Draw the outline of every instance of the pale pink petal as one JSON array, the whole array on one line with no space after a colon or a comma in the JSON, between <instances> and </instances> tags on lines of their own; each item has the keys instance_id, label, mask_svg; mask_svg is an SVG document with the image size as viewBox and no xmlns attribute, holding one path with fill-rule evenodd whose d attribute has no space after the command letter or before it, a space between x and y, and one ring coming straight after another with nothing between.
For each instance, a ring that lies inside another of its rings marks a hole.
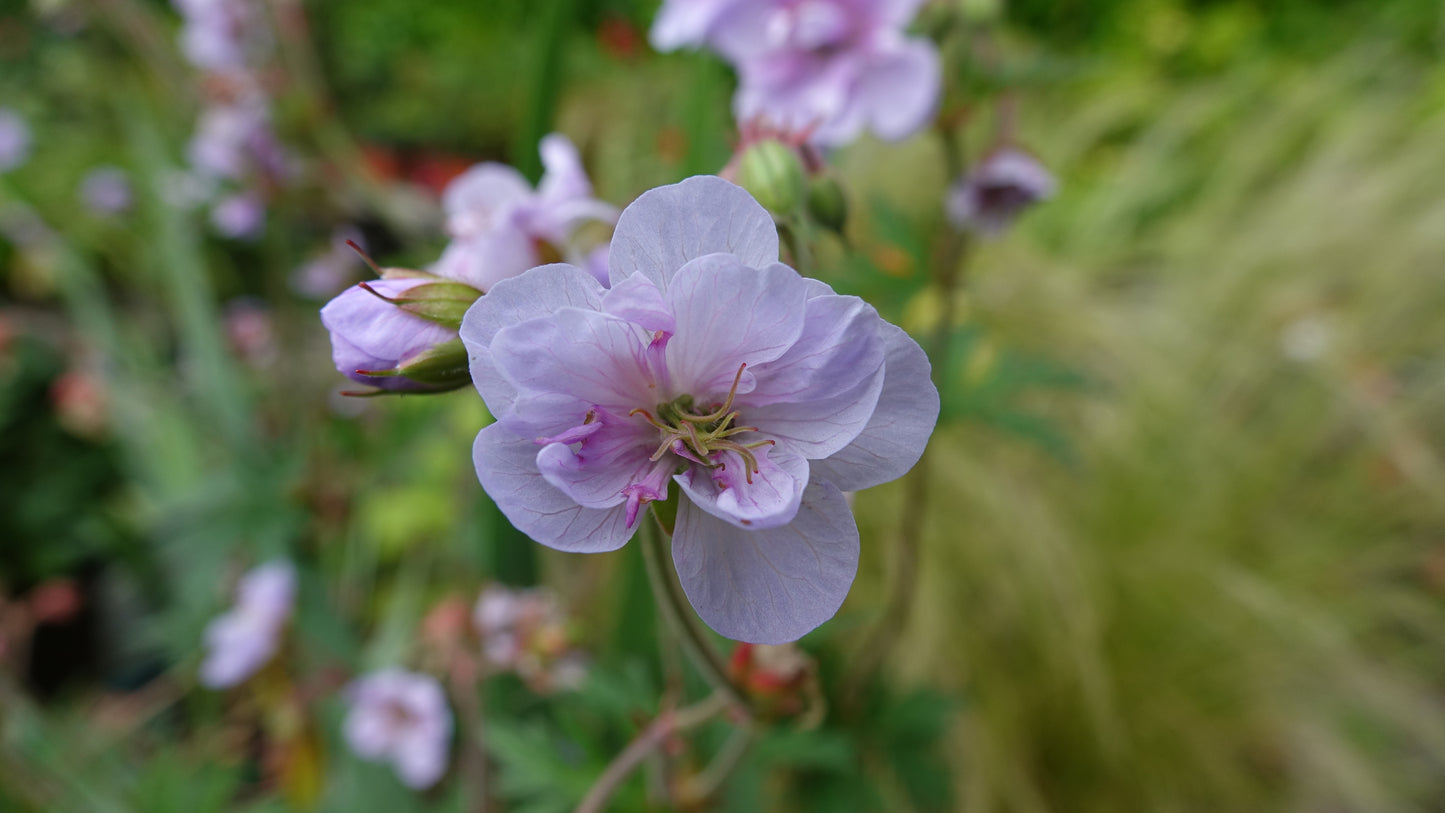
<instances>
[{"instance_id":1,"label":"pale pink petal","mask_svg":"<svg viewBox=\"0 0 1445 813\"><path fill-rule=\"evenodd\" d=\"M722 452L712 459L724 465L714 469L694 466L674 478L690 500L704 511L741 528L756 530L781 526L795 519L809 476L808 461L786 450L761 447L752 450L760 470L748 473L746 461L735 452ZM750 432L735 437L742 444L760 439Z\"/></svg>"}]
</instances>

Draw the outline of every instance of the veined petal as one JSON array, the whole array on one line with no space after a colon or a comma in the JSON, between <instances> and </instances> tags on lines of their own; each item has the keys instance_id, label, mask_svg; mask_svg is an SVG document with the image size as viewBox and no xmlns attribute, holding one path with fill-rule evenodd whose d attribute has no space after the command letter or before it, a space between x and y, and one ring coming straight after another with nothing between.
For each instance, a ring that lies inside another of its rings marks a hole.
<instances>
[{"instance_id":1,"label":"veined petal","mask_svg":"<svg viewBox=\"0 0 1445 813\"><path fill-rule=\"evenodd\" d=\"M743 416L750 425L757 426L761 433L778 441L779 447L810 460L826 458L847 447L865 430L874 414L887 373L883 364L873 367L872 375L856 383L853 389L820 400L794 403L776 403L761 407L749 407Z\"/></svg>"},{"instance_id":2,"label":"veined petal","mask_svg":"<svg viewBox=\"0 0 1445 813\"><path fill-rule=\"evenodd\" d=\"M681 500L672 547L674 561L684 591L701 618L716 631L729 638L753 643L778 644L798 639L834 615L843 602L856 574L859 555L859 533L842 493L833 484L813 482L804 493L801 507L794 521L781 527L755 531L743 530L710 515L689 500Z\"/></svg>"},{"instance_id":3,"label":"veined petal","mask_svg":"<svg viewBox=\"0 0 1445 813\"><path fill-rule=\"evenodd\" d=\"M751 367L778 359L797 342L804 329L805 306L809 287L794 270L774 262L763 268L750 268L733 255L715 254L694 259L678 271L668 295L678 331L666 347L666 361L674 384L679 390L703 398L727 393L741 364ZM742 394L752 389L753 374L748 370L737 391Z\"/></svg>"},{"instance_id":4,"label":"veined petal","mask_svg":"<svg viewBox=\"0 0 1445 813\"><path fill-rule=\"evenodd\" d=\"M588 553L617 550L632 536L632 529L626 526L626 506L604 509L584 508L545 480L536 465L537 446L531 439L518 437L496 423L480 431L473 447L474 463L482 486L512 524L537 542L563 551Z\"/></svg>"},{"instance_id":5,"label":"veined petal","mask_svg":"<svg viewBox=\"0 0 1445 813\"><path fill-rule=\"evenodd\" d=\"M803 287L806 302L803 329L799 338L780 358L748 368L757 378L756 387L738 402L748 406L778 403L810 403L855 390L860 383L873 377L884 365L885 352L878 328L881 320L874 309L859 298L833 295L811 296L812 286Z\"/></svg>"},{"instance_id":6,"label":"veined petal","mask_svg":"<svg viewBox=\"0 0 1445 813\"><path fill-rule=\"evenodd\" d=\"M671 334L676 332L676 326L670 306L656 286L645 275L636 274L615 284L603 295L601 308L604 312L630 320L650 331L662 331Z\"/></svg>"},{"instance_id":7,"label":"veined petal","mask_svg":"<svg viewBox=\"0 0 1445 813\"><path fill-rule=\"evenodd\" d=\"M726 451L714 456L714 461L722 463L721 468L709 469L696 464L674 478L687 496L704 511L741 528L756 530L780 526L793 521L809 478L809 467L806 460L784 449L762 446L752 451L760 470L749 473L746 461L736 452ZM743 444L758 439L749 432L734 438Z\"/></svg>"},{"instance_id":8,"label":"veined petal","mask_svg":"<svg viewBox=\"0 0 1445 813\"><path fill-rule=\"evenodd\" d=\"M517 276L537 265L538 256L529 236L519 229L503 228L496 230L454 239L431 269L434 274L468 284L485 293L502 280Z\"/></svg>"},{"instance_id":9,"label":"veined petal","mask_svg":"<svg viewBox=\"0 0 1445 813\"><path fill-rule=\"evenodd\" d=\"M736 255L743 264L759 268L777 262L780 250L776 228L769 213L744 190L716 176L700 176L645 192L622 212L614 233L609 260L610 281L615 284L640 271L665 293L674 274L689 261L708 254L723 252Z\"/></svg>"},{"instance_id":10,"label":"veined petal","mask_svg":"<svg viewBox=\"0 0 1445 813\"><path fill-rule=\"evenodd\" d=\"M939 415L939 395L930 378L931 366L921 347L902 329L886 322L879 322L887 353L885 375L877 405L866 427L848 446L825 459L812 462L814 479L828 480L844 490L860 490L899 478L914 466L923 453Z\"/></svg>"},{"instance_id":11,"label":"veined petal","mask_svg":"<svg viewBox=\"0 0 1445 813\"><path fill-rule=\"evenodd\" d=\"M639 406L651 406L665 399L659 394L658 380L646 353L653 337L639 325L627 320L596 311L565 307L553 314L505 327L496 334L490 347L496 367L523 393L562 393L622 415Z\"/></svg>"},{"instance_id":12,"label":"veined petal","mask_svg":"<svg viewBox=\"0 0 1445 813\"><path fill-rule=\"evenodd\" d=\"M517 277L501 281L469 308L465 315L459 333L469 353L472 380L491 412L499 416L509 411L517 395L515 388L496 368L489 348L498 331L508 325L551 314L563 307L598 309L604 288L591 274L567 264L552 264L532 269Z\"/></svg>"},{"instance_id":13,"label":"veined petal","mask_svg":"<svg viewBox=\"0 0 1445 813\"><path fill-rule=\"evenodd\" d=\"M636 480L641 479L654 464L648 458L657 446L657 432L643 420L619 419L606 416L597 421L603 426L575 444L555 442L542 447L536 457L537 467L547 481L579 504L591 508L609 508L625 502L624 489Z\"/></svg>"}]
</instances>

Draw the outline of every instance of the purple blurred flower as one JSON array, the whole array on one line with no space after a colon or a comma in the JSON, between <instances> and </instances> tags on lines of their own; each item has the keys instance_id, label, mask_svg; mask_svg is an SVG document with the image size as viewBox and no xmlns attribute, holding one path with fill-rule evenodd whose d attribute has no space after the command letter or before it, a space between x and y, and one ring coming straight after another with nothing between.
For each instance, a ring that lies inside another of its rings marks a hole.
<instances>
[{"instance_id":1,"label":"purple blurred flower","mask_svg":"<svg viewBox=\"0 0 1445 813\"><path fill-rule=\"evenodd\" d=\"M269 33L265 27L260 8L250 0L173 0L173 4L184 20L179 40L182 52L190 63L203 70L215 72L237 72L246 70L252 51L269 40Z\"/></svg>"},{"instance_id":2,"label":"purple blurred flower","mask_svg":"<svg viewBox=\"0 0 1445 813\"><path fill-rule=\"evenodd\" d=\"M216 203L211 212L211 223L218 233L226 237L236 239L249 239L259 234L265 223L265 208L259 197L253 193L245 192L227 196Z\"/></svg>"},{"instance_id":3,"label":"purple blurred flower","mask_svg":"<svg viewBox=\"0 0 1445 813\"><path fill-rule=\"evenodd\" d=\"M994 236L1006 230L1022 212L1039 201L1052 197L1056 187L1055 179L1033 156L1019 149L1005 146L991 152L970 172L953 184L948 193L946 207L949 218L956 226L974 231L985 236Z\"/></svg>"},{"instance_id":4,"label":"purple blurred flower","mask_svg":"<svg viewBox=\"0 0 1445 813\"><path fill-rule=\"evenodd\" d=\"M442 196L447 218L447 230L453 239L433 269L439 275L463 282L485 291L498 282L545 262L562 259L582 263L593 247L578 239L579 227L593 221L608 226L616 222L617 208L592 197L593 191L575 147L563 135L550 134L541 141L540 150L546 172L535 192L516 169L493 162L478 164L451 182Z\"/></svg>"},{"instance_id":5,"label":"purple blurred flower","mask_svg":"<svg viewBox=\"0 0 1445 813\"><path fill-rule=\"evenodd\" d=\"M0 172L8 171L22 165L28 158L31 145L31 132L25 120L16 112L10 108L0 107Z\"/></svg>"},{"instance_id":6,"label":"purple blurred flower","mask_svg":"<svg viewBox=\"0 0 1445 813\"><path fill-rule=\"evenodd\" d=\"M391 762L399 778L411 788L422 789L435 785L447 768L453 721L442 687L435 679L428 675L392 668L373 673L354 682L348 690L351 708L344 725L344 734L353 751L366 760Z\"/></svg>"},{"instance_id":7,"label":"purple blurred flower","mask_svg":"<svg viewBox=\"0 0 1445 813\"><path fill-rule=\"evenodd\" d=\"M92 213L103 216L110 216L119 214L129 209L133 201L132 189L127 174L119 168L108 166L103 166L90 170L81 181L80 196L82 202Z\"/></svg>"},{"instance_id":8,"label":"purple blurred flower","mask_svg":"<svg viewBox=\"0 0 1445 813\"><path fill-rule=\"evenodd\" d=\"M360 371L378 372L395 370L427 352L457 339L457 330L419 316L387 300L395 299L420 286L440 282L434 276L373 280L347 289L321 309L321 321L331 334L334 362L339 372L357 382L395 391L418 391L439 389L436 384L414 380L404 375L373 376Z\"/></svg>"},{"instance_id":9,"label":"purple blurred flower","mask_svg":"<svg viewBox=\"0 0 1445 813\"><path fill-rule=\"evenodd\" d=\"M666 498L670 484L681 491L672 549L682 586L701 617L722 635L751 642L778 643L798 638L835 614L853 582L859 553L857 528L842 493L897 479L918 461L936 420L939 405L927 358L915 342L858 298L842 296L778 263L778 236L770 215L741 189L716 177L700 177L647 192L622 213L610 248L610 290L576 267L551 264L501 282L467 312L460 332L470 354L472 379L497 421L478 433L473 456L481 483L511 522L538 542L569 552L616 550L631 537L645 503Z\"/></svg>"},{"instance_id":10,"label":"purple blurred flower","mask_svg":"<svg viewBox=\"0 0 1445 813\"><path fill-rule=\"evenodd\" d=\"M295 571L289 563L278 561L261 565L248 572L238 583L234 608L211 621L205 632L205 643L209 651L200 668L200 681L207 686L217 689L235 686L254 674L272 658L276 652L293 609L295 588Z\"/></svg>"},{"instance_id":11,"label":"purple blurred flower","mask_svg":"<svg viewBox=\"0 0 1445 813\"><path fill-rule=\"evenodd\" d=\"M813 143L828 146L851 142L865 129L888 141L905 138L924 126L933 114L941 89L941 70L937 53L930 42L903 34L923 0L667 0L652 29L651 40L662 51L690 45L705 45L726 57L738 71L740 84L734 100L735 113L742 122L760 119L783 129L808 132Z\"/></svg>"}]
</instances>

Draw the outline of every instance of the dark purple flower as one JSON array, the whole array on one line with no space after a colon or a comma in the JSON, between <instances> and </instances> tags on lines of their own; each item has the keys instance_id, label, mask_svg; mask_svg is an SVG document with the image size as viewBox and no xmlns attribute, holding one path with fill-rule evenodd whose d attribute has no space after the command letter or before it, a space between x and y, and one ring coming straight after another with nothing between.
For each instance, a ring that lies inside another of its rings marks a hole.
<instances>
[{"instance_id":1,"label":"dark purple flower","mask_svg":"<svg viewBox=\"0 0 1445 813\"><path fill-rule=\"evenodd\" d=\"M990 153L971 171L950 188L947 199L947 215L956 226L987 236L994 236L1006 230L1024 210L1054 194L1056 183L1052 175L1030 154L1014 147L1002 147Z\"/></svg>"}]
</instances>

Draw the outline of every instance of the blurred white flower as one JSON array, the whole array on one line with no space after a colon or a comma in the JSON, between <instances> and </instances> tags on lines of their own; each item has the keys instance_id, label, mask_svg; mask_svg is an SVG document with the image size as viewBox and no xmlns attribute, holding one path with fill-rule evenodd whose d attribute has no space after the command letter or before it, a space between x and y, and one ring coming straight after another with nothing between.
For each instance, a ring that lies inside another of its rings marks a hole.
<instances>
[{"instance_id":1,"label":"blurred white flower","mask_svg":"<svg viewBox=\"0 0 1445 813\"><path fill-rule=\"evenodd\" d=\"M435 679L428 675L390 668L367 675L353 683L348 692L352 706L345 723L344 734L352 750L364 759L391 762L399 778L411 788L423 789L435 784L446 770L453 720L441 686Z\"/></svg>"},{"instance_id":2,"label":"blurred white flower","mask_svg":"<svg viewBox=\"0 0 1445 813\"><path fill-rule=\"evenodd\" d=\"M208 653L200 668L200 680L206 686L217 689L236 686L261 669L276 653L294 605L295 570L288 562L276 561L261 565L248 572L237 585L235 607L212 621L206 630L204 638Z\"/></svg>"},{"instance_id":3,"label":"blurred white flower","mask_svg":"<svg viewBox=\"0 0 1445 813\"><path fill-rule=\"evenodd\" d=\"M1333 332L1328 322L1323 318L1314 314L1309 314L1294 319L1282 328L1279 335L1280 348L1285 357L1293 361L1304 363L1320 360L1329 350L1333 339Z\"/></svg>"},{"instance_id":4,"label":"blurred white flower","mask_svg":"<svg viewBox=\"0 0 1445 813\"><path fill-rule=\"evenodd\" d=\"M495 668L514 672L538 693L578 688L586 676L586 658L574 647L567 617L554 594L540 589L516 590L493 585L483 591L474 609L473 620L482 643L484 657Z\"/></svg>"}]
</instances>

